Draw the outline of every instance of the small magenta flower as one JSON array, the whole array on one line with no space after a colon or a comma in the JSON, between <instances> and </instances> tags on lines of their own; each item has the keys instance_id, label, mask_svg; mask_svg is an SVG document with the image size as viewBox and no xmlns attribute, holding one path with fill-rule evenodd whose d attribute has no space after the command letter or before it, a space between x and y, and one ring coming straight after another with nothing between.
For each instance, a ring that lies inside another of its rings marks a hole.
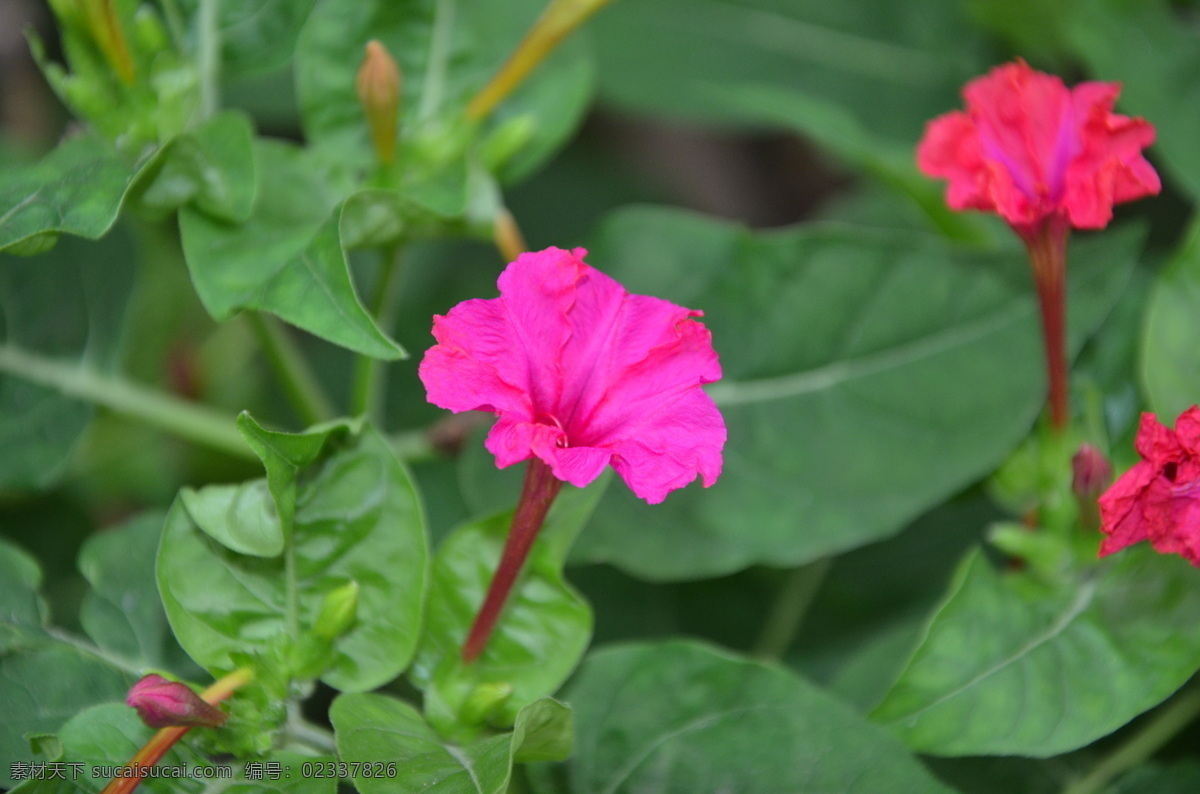
<instances>
[{"instance_id":1,"label":"small magenta flower","mask_svg":"<svg viewBox=\"0 0 1200 794\"><path fill-rule=\"evenodd\" d=\"M462 653L468 662L482 652L493 625L552 502L564 481L583 488L611 465L637 496L653 504L699 477L707 488L720 476L726 429L720 412L701 386L722 377L709 330L696 320L702 314L653 297L628 294L620 284L581 261L586 251L551 248L518 256L499 277L500 298L467 300L434 320L433 333L438 343L426 353L418 371L432 403L455 412L483 410L499 416L485 443L500 468L531 459L503 557Z\"/></svg>"},{"instance_id":2,"label":"small magenta flower","mask_svg":"<svg viewBox=\"0 0 1200 794\"><path fill-rule=\"evenodd\" d=\"M170 727L196 726L217 727L226 722L227 714L204 700L185 684L169 680L157 674L150 674L137 681L127 695L126 704L135 709L142 720L149 727L158 729Z\"/></svg>"},{"instance_id":3,"label":"small magenta flower","mask_svg":"<svg viewBox=\"0 0 1200 794\"><path fill-rule=\"evenodd\" d=\"M1058 77L1033 70L1022 60L1000 66L965 86L966 112L953 111L929 122L917 150L917 166L928 176L949 180L945 199L952 209L994 211L1010 224L1028 247L1038 294L1045 342L1052 426L1060 432L1068 423L1065 284L1067 239L1071 228L1100 229L1111 220L1113 205L1160 192L1160 179L1141 152L1154 141L1155 129L1148 121L1111 112L1121 87L1117 83L1085 82L1069 90Z\"/></svg>"},{"instance_id":4,"label":"small magenta flower","mask_svg":"<svg viewBox=\"0 0 1200 794\"><path fill-rule=\"evenodd\" d=\"M1158 552L1179 554L1200 568L1200 407L1193 406L1180 415L1173 430L1159 423L1154 414L1143 412L1135 446L1142 460L1119 478L1099 500L1103 532L1107 535L1100 548L1101 557L1147 539Z\"/></svg>"}]
</instances>

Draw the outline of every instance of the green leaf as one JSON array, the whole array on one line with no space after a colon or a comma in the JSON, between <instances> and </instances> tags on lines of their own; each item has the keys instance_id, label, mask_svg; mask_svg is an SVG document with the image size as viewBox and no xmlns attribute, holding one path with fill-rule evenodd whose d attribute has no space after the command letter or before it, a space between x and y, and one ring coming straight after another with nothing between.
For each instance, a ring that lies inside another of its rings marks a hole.
<instances>
[{"instance_id":1,"label":"green leaf","mask_svg":"<svg viewBox=\"0 0 1200 794\"><path fill-rule=\"evenodd\" d=\"M757 235L678 213L645 209L618 214L589 260L623 281L631 291L662 296L704 310L726 369L726 380L712 388L731 428L724 479L707 492L694 487L673 495L662 505L647 508L616 486L577 546L577 561L611 560L643 577L674 579L733 570L756 560L792 564L823 556L820 545L836 551L887 534L995 465L1026 431L1041 402L1040 346L1026 263L1019 254L981 254L912 235L811 227ZM1088 262L1074 283L1075 344L1100 318L1122 285L1135 242L1133 235L1112 240L1099 257L1086 241L1076 246L1077 260ZM475 508L497 506L498 475L488 456L471 446L464 459L462 489ZM742 381L755 381L768 374L766 383L799 385L795 395L741 395ZM807 518L801 534L771 504L792 499ZM889 492L886 499L861 500L856 482ZM940 481L957 481L935 495L921 496ZM890 407L893 427L881 426L877 415ZM943 405L923 427L919 418L934 404ZM837 456L836 472L816 450ZM804 425L793 432L774 432L796 421ZM779 464L791 471L772 485ZM896 509L907 502L913 512L899 518ZM976 415L970 405L996 406ZM753 351L730 359L728 351ZM800 494L796 484L814 482ZM1020 403L1024 419L1012 414Z\"/></svg>"},{"instance_id":2,"label":"green leaf","mask_svg":"<svg viewBox=\"0 0 1200 794\"><path fill-rule=\"evenodd\" d=\"M899 4L879 0L836 6L816 0L658 0L654 2L614 3L594 20L602 98L625 109L725 125L747 121L741 110L728 104L732 89L749 83L801 90L815 99L835 103L887 140L916 142L925 121L958 105L961 84L985 70L993 56L973 29L966 4L945 0L928 0Z\"/></svg>"},{"instance_id":3,"label":"green leaf","mask_svg":"<svg viewBox=\"0 0 1200 794\"><path fill-rule=\"evenodd\" d=\"M1152 410L1160 415L1160 420L1170 425L1181 412L1200 401L1200 353L1196 341L1200 334L1200 221L1195 221L1185 242L1156 280L1146 312L1140 367L1141 380Z\"/></svg>"},{"instance_id":4,"label":"green leaf","mask_svg":"<svg viewBox=\"0 0 1200 794\"><path fill-rule=\"evenodd\" d=\"M33 258L17 258L0 254L0 450L0 488L45 488L58 477L92 414L92 406L72 399L55 390L24 380L20 359L27 351L54 358L72 359L84 368L103 371L115 367L123 318L132 289L136 265L130 240L116 233L97 245L66 237L54 250Z\"/></svg>"},{"instance_id":5,"label":"green leaf","mask_svg":"<svg viewBox=\"0 0 1200 794\"><path fill-rule=\"evenodd\" d=\"M88 135L67 140L35 165L10 167L0 173L0 250L47 233L62 233L94 239L104 236L116 221L124 195L135 173L129 163L105 142Z\"/></svg>"},{"instance_id":6,"label":"green leaf","mask_svg":"<svg viewBox=\"0 0 1200 794\"><path fill-rule=\"evenodd\" d=\"M502 794L507 791L514 761L561 760L571 750L571 708L546 697L520 710L512 733L495 736L461 746L445 744L414 708L406 703L385 696L370 694L350 694L337 697L329 714L335 729L339 756L343 762L361 763L382 769L383 775L355 776L355 786L364 794L397 794L434 790L448 794Z\"/></svg>"},{"instance_id":7,"label":"green leaf","mask_svg":"<svg viewBox=\"0 0 1200 794\"><path fill-rule=\"evenodd\" d=\"M257 140L255 150L258 200L248 221L232 225L188 207L179 213L183 248L196 289L208 312L221 322L241 308L271 312L298 327L360 353L390 360L404 357L404 351L380 330L357 296L340 239L338 197L348 189L343 178L318 157L298 147L277 141Z\"/></svg>"},{"instance_id":8,"label":"green leaf","mask_svg":"<svg viewBox=\"0 0 1200 794\"><path fill-rule=\"evenodd\" d=\"M296 58L297 92L307 138L316 145L336 152L342 160L365 166L375 161L362 110L354 88L356 72L368 41L377 38L399 64L403 81L398 161L441 161L447 133L459 120L468 101L504 62L544 6L543 0L514 0L504 3L459 3L452 0L407 0L403 2L322 0L315 8L300 37ZM561 146L578 125L590 99L594 69L580 40L565 41L500 107L490 123L498 135L514 118L529 129L518 146L511 147L500 171L505 178L517 178L528 173ZM461 148L443 163L461 161Z\"/></svg>"},{"instance_id":9,"label":"green leaf","mask_svg":"<svg viewBox=\"0 0 1200 794\"><path fill-rule=\"evenodd\" d=\"M1144 792L1153 792L1157 794L1189 794L1200 789L1200 763L1193 759L1187 759L1168 763L1148 763L1133 769L1120 778L1119 782L1108 790L1107 794L1140 794Z\"/></svg>"},{"instance_id":10,"label":"green leaf","mask_svg":"<svg viewBox=\"0 0 1200 794\"><path fill-rule=\"evenodd\" d=\"M165 216L186 205L192 205L199 211L227 221L244 221L249 217L255 196L254 130L249 119L238 111L227 111L217 115L185 134L171 140L140 170L130 189L130 196L143 209L156 215Z\"/></svg>"},{"instance_id":11,"label":"green leaf","mask_svg":"<svg viewBox=\"0 0 1200 794\"><path fill-rule=\"evenodd\" d=\"M85 631L100 648L122 658L154 667L178 670L186 659L171 634L155 582L145 574L153 568L161 533L163 514L154 512L142 515L122 526L109 529L89 537L79 552L78 567L92 588L81 604L80 621Z\"/></svg>"},{"instance_id":12,"label":"green leaf","mask_svg":"<svg viewBox=\"0 0 1200 794\"><path fill-rule=\"evenodd\" d=\"M510 726L520 710L544 695L552 694L572 672L587 647L592 625L591 608L563 578L563 563L571 543L586 521L606 488L606 482L584 490L568 489L560 494L548 517L483 654L469 664L462 661L460 651L497 567L512 518L511 511L469 522L455 529L440 545L435 556L425 629L410 678L417 687L425 691L425 711L430 722L447 736L470 735L486 724Z\"/></svg>"},{"instance_id":13,"label":"green leaf","mask_svg":"<svg viewBox=\"0 0 1200 794\"><path fill-rule=\"evenodd\" d=\"M1072 4L1067 37L1094 79L1119 81L1123 87L1118 109L1125 113L1144 116L1154 125L1156 133L1154 152L1166 168L1166 174L1194 197L1200 195L1200 155L1194 142L1200 135L1200 37L1194 27L1181 23L1168 3L1155 0L1151 2L1129 3L1116 0L1080 0Z\"/></svg>"},{"instance_id":14,"label":"green leaf","mask_svg":"<svg viewBox=\"0 0 1200 794\"><path fill-rule=\"evenodd\" d=\"M640 792L699 794L734 791L744 794L860 793L949 792L896 741L805 680L777 668L749 661L691 642L674 642L613 646L591 654L569 690L569 699L576 711L577 751L566 767L570 794Z\"/></svg>"},{"instance_id":15,"label":"green leaf","mask_svg":"<svg viewBox=\"0 0 1200 794\"><path fill-rule=\"evenodd\" d=\"M427 552L422 508L411 478L380 435L367 428L354 445L339 450L304 473L296 492L294 547L275 559L241 555L221 545L198 528L178 499L168 515L157 563L157 580L171 626L188 655L210 671L232 669L235 655L247 653L271 654L281 642L297 651L310 632L327 594L351 580L360 583L356 627L336 641L333 665L321 678L343 691L370 689L392 679L407 666L415 651L424 601ZM295 440L297 448L312 442L301 437Z\"/></svg>"},{"instance_id":16,"label":"green leaf","mask_svg":"<svg viewBox=\"0 0 1200 794\"><path fill-rule=\"evenodd\" d=\"M722 479L709 490L694 486L672 495L661 505L647 506L621 486L611 489L574 551L577 561L609 561L639 576L654 579L692 578L736 570L756 562L793 566L885 537L992 469L1026 436L1045 398L1043 356L1030 276L1023 252L983 253L927 237L838 227L805 227L758 234L679 212L643 209L620 213L606 225L589 261L622 282L631 292L659 296L703 311L724 368L724 379L709 388L730 429ZM1080 239L1073 249L1073 260L1087 265L1071 273L1071 345L1076 350L1120 294L1141 243L1136 229Z\"/></svg>"},{"instance_id":17,"label":"green leaf","mask_svg":"<svg viewBox=\"0 0 1200 794\"><path fill-rule=\"evenodd\" d=\"M1057 585L1048 585L1025 573L997 571L979 551L967 556L910 663L872 716L917 750L936 755L998 754L1048 757L1085 745L1115 730L1170 695L1200 667L1200 633L1193 618L1200 607L1200 581L1186 563L1139 546Z\"/></svg>"},{"instance_id":18,"label":"green leaf","mask_svg":"<svg viewBox=\"0 0 1200 794\"><path fill-rule=\"evenodd\" d=\"M262 761L265 775L260 778L255 772L252 778L244 767L242 775L250 782L236 783L222 791L228 794L259 794L263 792L274 792L278 794L333 794L337 791L338 779L334 776L305 775L307 765L321 769L335 768L336 759L329 756L311 756L274 750L267 761ZM278 764L279 778L266 774L265 763Z\"/></svg>"}]
</instances>

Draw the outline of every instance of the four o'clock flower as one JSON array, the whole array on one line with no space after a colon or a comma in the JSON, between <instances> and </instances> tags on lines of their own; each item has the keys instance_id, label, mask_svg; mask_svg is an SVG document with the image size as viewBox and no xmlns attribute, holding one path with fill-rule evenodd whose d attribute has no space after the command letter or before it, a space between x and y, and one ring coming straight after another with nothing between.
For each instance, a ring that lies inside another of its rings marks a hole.
<instances>
[{"instance_id":1,"label":"four o'clock flower","mask_svg":"<svg viewBox=\"0 0 1200 794\"><path fill-rule=\"evenodd\" d=\"M1023 239L1030 253L1043 322L1049 376L1051 416L1054 427L1062 429L1067 423L1067 367L1064 347L1066 246L1070 228L1100 229L1110 221L1114 204L1160 192L1160 180L1141 152L1154 141L1155 129L1147 121L1111 112L1121 87L1117 83L1085 82L1069 90L1058 77L1038 72L1021 60L998 67L965 86L966 112L950 112L929 123L917 151L917 164L926 175L948 179L947 202L951 208L997 211Z\"/></svg>"},{"instance_id":2,"label":"four o'clock flower","mask_svg":"<svg viewBox=\"0 0 1200 794\"><path fill-rule=\"evenodd\" d=\"M1200 407L1193 406L1178 417L1174 430L1161 425L1154 414L1143 413L1136 441L1136 448L1142 460L1119 478L1099 500L1103 531L1107 536L1100 547L1100 555L1105 556L1143 540L1149 540L1157 552L1178 554L1200 567Z\"/></svg>"},{"instance_id":3,"label":"four o'clock flower","mask_svg":"<svg viewBox=\"0 0 1200 794\"><path fill-rule=\"evenodd\" d=\"M530 459L524 487L500 565L462 652L468 662L480 652L562 481L585 487L611 465L637 496L653 504L699 477L707 487L720 476L726 429L717 407L700 386L720 379L721 369L707 329L698 320L702 313L653 297L628 294L618 282L582 262L586 251L551 248L518 256L499 277L500 298L467 300L434 320L433 333L438 343L427 352L418 370L431 402L452 411L484 410L499 416L485 443L501 468Z\"/></svg>"}]
</instances>

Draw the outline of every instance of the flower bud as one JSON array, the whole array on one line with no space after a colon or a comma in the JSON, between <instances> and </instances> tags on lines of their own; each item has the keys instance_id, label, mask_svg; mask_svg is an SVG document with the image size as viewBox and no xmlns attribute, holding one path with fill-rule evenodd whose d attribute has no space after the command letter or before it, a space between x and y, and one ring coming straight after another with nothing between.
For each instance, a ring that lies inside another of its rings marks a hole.
<instances>
[{"instance_id":1,"label":"flower bud","mask_svg":"<svg viewBox=\"0 0 1200 794\"><path fill-rule=\"evenodd\" d=\"M379 41L373 40L367 43L364 58L359 68L356 79L356 90L365 113L373 144L380 162L387 164L394 161L402 80L398 65Z\"/></svg>"},{"instance_id":2,"label":"flower bud","mask_svg":"<svg viewBox=\"0 0 1200 794\"><path fill-rule=\"evenodd\" d=\"M1112 481L1113 470L1111 464L1103 454L1094 446L1084 442L1072 459L1072 468L1073 472L1072 487L1075 494L1082 499L1096 500Z\"/></svg>"},{"instance_id":3,"label":"flower bud","mask_svg":"<svg viewBox=\"0 0 1200 794\"><path fill-rule=\"evenodd\" d=\"M353 628L356 618L359 589L358 583L352 580L330 592L323 602L314 625L314 633L327 640L333 640L345 634Z\"/></svg>"},{"instance_id":4,"label":"flower bud","mask_svg":"<svg viewBox=\"0 0 1200 794\"><path fill-rule=\"evenodd\" d=\"M126 703L137 711L139 716L146 725L152 728L205 726L216 727L224 723L228 716L224 712L202 699L185 684L168 680L158 674L149 674L134 684L127 696Z\"/></svg>"}]
</instances>

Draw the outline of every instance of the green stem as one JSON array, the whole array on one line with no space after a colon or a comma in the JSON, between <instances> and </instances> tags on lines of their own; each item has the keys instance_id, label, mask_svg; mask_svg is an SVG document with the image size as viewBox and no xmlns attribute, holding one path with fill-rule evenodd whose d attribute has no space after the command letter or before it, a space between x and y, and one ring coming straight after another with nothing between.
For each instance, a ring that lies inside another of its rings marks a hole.
<instances>
[{"instance_id":1,"label":"green stem","mask_svg":"<svg viewBox=\"0 0 1200 794\"><path fill-rule=\"evenodd\" d=\"M1103 760L1086 776L1066 786L1062 794L1093 794L1104 790L1112 780L1131 768L1149 759L1181 730L1200 716L1200 686L1193 685L1178 694L1167 704L1157 711L1147 724Z\"/></svg>"},{"instance_id":2,"label":"green stem","mask_svg":"<svg viewBox=\"0 0 1200 794\"><path fill-rule=\"evenodd\" d=\"M422 87L422 94L417 115L418 120L430 119L439 108L442 102L451 42L454 26L455 0L435 0L435 15L431 37L430 51Z\"/></svg>"},{"instance_id":3,"label":"green stem","mask_svg":"<svg viewBox=\"0 0 1200 794\"><path fill-rule=\"evenodd\" d=\"M311 425L333 418L335 414L331 402L303 356L280 321L262 313L250 311L246 314L266 357L279 378L281 385L303 423Z\"/></svg>"},{"instance_id":4,"label":"green stem","mask_svg":"<svg viewBox=\"0 0 1200 794\"><path fill-rule=\"evenodd\" d=\"M386 362L369 356L360 355L356 362L351 399L351 414L356 415L366 415L369 420L381 425L385 381L383 376ZM383 268L376 286L373 303L370 310L378 325L385 331L393 325L399 302L399 287L401 280L400 254L398 250L389 250L384 253Z\"/></svg>"},{"instance_id":5,"label":"green stem","mask_svg":"<svg viewBox=\"0 0 1200 794\"><path fill-rule=\"evenodd\" d=\"M238 432L233 418L214 410L117 377L103 375L87 367L67 364L37 355L9 345L0 345L0 372L59 391L65 395L101 406L193 442L245 459L258 460Z\"/></svg>"},{"instance_id":6,"label":"green stem","mask_svg":"<svg viewBox=\"0 0 1200 794\"><path fill-rule=\"evenodd\" d=\"M169 31L176 49L182 51L186 38L186 31L183 22L183 18L176 0L161 0L161 8Z\"/></svg>"},{"instance_id":7,"label":"green stem","mask_svg":"<svg viewBox=\"0 0 1200 794\"><path fill-rule=\"evenodd\" d=\"M832 561L828 558L823 558L796 569L787 574L769 614L754 650L754 655L765 660L777 661L781 659L793 643L803 622L806 613Z\"/></svg>"},{"instance_id":8,"label":"green stem","mask_svg":"<svg viewBox=\"0 0 1200 794\"><path fill-rule=\"evenodd\" d=\"M336 745L333 733L309 722L301 718L297 718L287 723L287 730L290 738L320 752L332 754L336 753Z\"/></svg>"},{"instance_id":9,"label":"green stem","mask_svg":"<svg viewBox=\"0 0 1200 794\"><path fill-rule=\"evenodd\" d=\"M199 0L197 15L198 44L197 53L197 64L200 86L200 116L201 120L209 118L217 112L219 106L220 82L220 61L219 0Z\"/></svg>"}]
</instances>

